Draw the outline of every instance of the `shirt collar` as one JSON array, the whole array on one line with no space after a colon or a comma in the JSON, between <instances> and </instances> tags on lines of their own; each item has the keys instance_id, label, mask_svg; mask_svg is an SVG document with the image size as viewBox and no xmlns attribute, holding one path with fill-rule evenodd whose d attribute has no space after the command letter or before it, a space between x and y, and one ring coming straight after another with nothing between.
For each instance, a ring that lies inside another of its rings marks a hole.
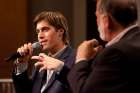
<instances>
[{"instance_id":1,"label":"shirt collar","mask_svg":"<svg viewBox=\"0 0 140 93\"><path fill-rule=\"evenodd\" d=\"M52 55L48 54L50 56L55 58L62 54L65 49L67 46L66 44L64 47L63 45L63 48L59 50L59 51Z\"/></svg>"},{"instance_id":2,"label":"shirt collar","mask_svg":"<svg viewBox=\"0 0 140 93\"><path fill-rule=\"evenodd\" d=\"M114 38L106 44L106 47L118 42L128 31L131 31L129 30L138 26L138 24L133 24L135 25L132 25L128 27L123 31L121 32Z\"/></svg>"}]
</instances>

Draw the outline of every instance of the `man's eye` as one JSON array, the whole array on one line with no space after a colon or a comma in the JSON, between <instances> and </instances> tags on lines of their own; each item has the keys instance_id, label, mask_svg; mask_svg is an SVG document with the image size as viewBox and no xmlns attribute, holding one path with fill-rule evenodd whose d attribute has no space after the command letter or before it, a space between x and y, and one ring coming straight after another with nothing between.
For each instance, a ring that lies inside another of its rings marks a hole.
<instances>
[{"instance_id":1,"label":"man's eye","mask_svg":"<svg viewBox=\"0 0 140 93\"><path fill-rule=\"evenodd\" d=\"M42 29L38 29L36 30L37 34L41 32L48 32L49 30L49 28L47 27L43 27Z\"/></svg>"},{"instance_id":2,"label":"man's eye","mask_svg":"<svg viewBox=\"0 0 140 93\"><path fill-rule=\"evenodd\" d=\"M50 29L46 27L45 27L43 29L42 27L42 32L46 32Z\"/></svg>"},{"instance_id":3,"label":"man's eye","mask_svg":"<svg viewBox=\"0 0 140 93\"><path fill-rule=\"evenodd\" d=\"M47 32L49 30L47 29L43 29L42 32Z\"/></svg>"},{"instance_id":4,"label":"man's eye","mask_svg":"<svg viewBox=\"0 0 140 93\"><path fill-rule=\"evenodd\" d=\"M39 32L39 30L36 30L37 35Z\"/></svg>"}]
</instances>

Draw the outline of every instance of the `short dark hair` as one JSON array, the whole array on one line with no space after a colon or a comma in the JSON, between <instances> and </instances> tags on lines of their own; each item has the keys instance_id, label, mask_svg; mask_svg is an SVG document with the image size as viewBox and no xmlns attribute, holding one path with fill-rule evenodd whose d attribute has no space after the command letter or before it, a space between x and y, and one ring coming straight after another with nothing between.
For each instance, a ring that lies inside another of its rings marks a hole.
<instances>
[{"instance_id":1,"label":"short dark hair","mask_svg":"<svg viewBox=\"0 0 140 93\"><path fill-rule=\"evenodd\" d=\"M115 19L116 21L117 22L124 27L130 26L129 25L134 23L136 22L138 18L137 11L136 1L135 0L97 0L97 2L99 1L99 11L102 13L107 13L105 14L109 15Z\"/></svg>"}]
</instances>

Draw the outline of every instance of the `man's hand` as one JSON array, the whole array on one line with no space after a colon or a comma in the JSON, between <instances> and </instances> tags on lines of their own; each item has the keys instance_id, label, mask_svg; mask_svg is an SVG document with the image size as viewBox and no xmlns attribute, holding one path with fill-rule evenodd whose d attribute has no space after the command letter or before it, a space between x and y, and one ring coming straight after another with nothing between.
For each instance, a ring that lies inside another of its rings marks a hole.
<instances>
[{"instance_id":1,"label":"man's hand","mask_svg":"<svg viewBox=\"0 0 140 93\"><path fill-rule=\"evenodd\" d=\"M85 41L79 45L78 50L77 48L76 62L77 63L81 60L90 60L90 59L94 58L97 53L102 47L103 46L99 46L99 44L97 40L96 39L92 39L92 40Z\"/></svg>"},{"instance_id":2,"label":"man's hand","mask_svg":"<svg viewBox=\"0 0 140 93\"><path fill-rule=\"evenodd\" d=\"M38 69L39 67L39 71L46 70L53 70L57 72L61 70L64 65L64 62L63 62L59 60L48 56L43 53L40 53L39 56L32 56L31 60L32 59L33 59L37 60L37 64L36 62L35 65Z\"/></svg>"},{"instance_id":3,"label":"man's hand","mask_svg":"<svg viewBox=\"0 0 140 93\"><path fill-rule=\"evenodd\" d=\"M28 62L31 56L33 51L32 44L30 43L26 43L28 44L25 44L17 49L17 52L21 54L19 55L23 56L17 59L19 60L17 62L21 63L24 62Z\"/></svg>"}]
</instances>

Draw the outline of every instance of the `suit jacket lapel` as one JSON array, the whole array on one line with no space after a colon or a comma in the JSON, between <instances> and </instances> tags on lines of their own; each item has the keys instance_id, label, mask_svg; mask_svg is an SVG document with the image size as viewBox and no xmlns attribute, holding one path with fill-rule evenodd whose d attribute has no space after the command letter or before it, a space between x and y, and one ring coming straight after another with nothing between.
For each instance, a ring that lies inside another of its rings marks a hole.
<instances>
[{"instance_id":1,"label":"suit jacket lapel","mask_svg":"<svg viewBox=\"0 0 140 93\"><path fill-rule=\"evenodd\" d=\"M34 84L33 83L32 93L40 93L41 85L42 77L44 73L44 71L40 72L40 73L37 71L36 70L33 82Z\"/></svg>"},{"instance_id":2,"label":"suit jacket lapel","mask_svg":"<svg viewBox=\"0 0 140 93\"><path fill-rule=\"evenodd\" d=\"M68 57L66 56L70 56L69 55L72 50L68 45L61 54L55 57L56 58L62 61L63 61ZM55 82L56 77L55 79L56 73L57 72L53 72L53 73L50 80L49 80L48 84L46 88L47 90L53 83L54 82Z\"/></svg>"}]
</instances>

